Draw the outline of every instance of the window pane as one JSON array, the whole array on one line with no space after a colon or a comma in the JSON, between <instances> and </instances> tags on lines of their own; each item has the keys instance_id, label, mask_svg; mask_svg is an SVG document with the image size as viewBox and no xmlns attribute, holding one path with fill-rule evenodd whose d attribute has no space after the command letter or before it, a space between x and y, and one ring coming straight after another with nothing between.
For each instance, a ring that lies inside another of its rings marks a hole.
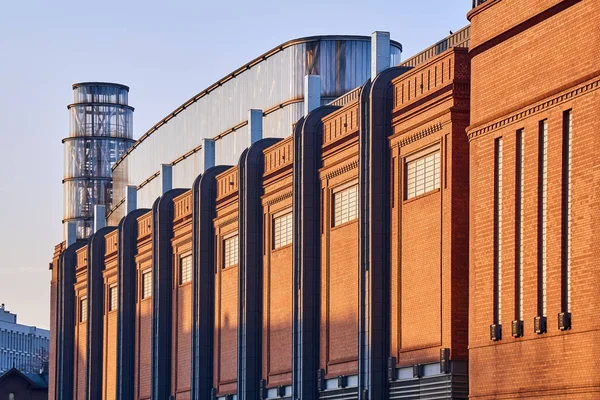
<instances>
[{"instance_id":1,"label":"window pane","mask_svg":"<svg viewBox=\"0 0 600 400\"><path fill-rule=\"evenodd\" d=\"M151 297L152 291L152 274L151 270L149 270L142 273L142 299L145 299Z\"/></svg>"},{"instance_id":2,"label":"window pane","mask_svg":"<svg viewBox=\"0 0 600 400\"><path fill-rule=\"evenodd\" d=\"M180 261L180 284L184 284L192 281L192 257L193 256L189 255L188 256L182 257Z\"/></svg>"},{"instance_id":3,"label":"window pane","mask_svg":"<svg viewBox=\"0 0 600 400\"><path fill-rule=\"evenodd\" d=\"M87 298L82 298L80 301L80 322L85 322L87 321L88 311L87 302Z\"/></svg>"},{"instance_id":4,"label":"window pane","mask_svg":"<svg viewBox=\"0 0 600 400\"><path fill-rule=\"evenodd\" d=\"M275 218L273 224L274 248L278 248L292 243L292 214L291 212L282 216Z\"/></svg>"},{"instance_id":5,"label":"window pane","mask_svg":"<svg viewBox=\"0 0 600 400\"><path fill-rule=\"evenodd\" d=\"M426 193L440 188L440 153L439 150L419 158L406 163L406 184L405 199L409 199Z\"/></svg>"},{"instance_id":6,"label":"window pane","mask_svg":"<svg viewBox=\"0 0 600 400\"><path fill-rule=\"evenodd\" d=\"M358 185L355 185L348 188L335 192L333 196L334 210L334 221L333 226L337 226L350 221L354 220L358 218Z\"/></svg>"},{"instance_id":7,"label":"window pane","mask_svg":"<svg viewBox=\"0 0 600 400\"><path fill-rule=\"evenodd\" d=\"M224 268L238 264L238 235L233 236L224 240Z\"/></svg>"},{"instance_id":8,"label":"window pane","mask_svg":"<svg viewBox=\"0 0 600 400\"><path fill-rule=\"evenodd\" d=\"M117 309L118 307L118 294L117 287L118 286L114 285L109 288L109 311L113 311Z\"/></svg>"}]
</instances>

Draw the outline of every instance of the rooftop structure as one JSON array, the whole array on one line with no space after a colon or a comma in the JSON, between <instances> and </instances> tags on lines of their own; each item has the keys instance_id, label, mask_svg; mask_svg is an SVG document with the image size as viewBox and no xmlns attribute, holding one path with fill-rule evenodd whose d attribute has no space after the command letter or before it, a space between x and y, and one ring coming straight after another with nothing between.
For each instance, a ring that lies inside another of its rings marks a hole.
<instances>
[{"instance_id":1,"label":"rooftop structure","mask_svg":"<svg viewBox=\"0 0 600 400\"><path fill-rule=\"evenodd\" d=\"M99 82L74 83L74 103L68 106L70 117L70 127L69 136L63 140L65 152L63 186L64 184L64 212L63 223L75 222L76 238L87 238L92 232L92 225L95 205L100 205L110 209L112 202L112 166L133 142L132 135L132 120L133 108L128 105L128 87L120 84Z\"/></svg>"},{"instance_id":2,"label":"rooftop structure","mask_svg":"<svg viewBox=\"0 0 600 400\"><path fill-rule=\"evenodd\" d=\"M127 212L124 204L128 185L132 185L137 192L137 207L150 207L155 199L162 194L161 165L168 165L172 175L172 187L189 187L197 175L210 166L235 164L243 150L260 138L273 137L282 138L288 136L290 127L304 114L305 94L305 75L320 75L320 87L316 100L323 105L362 85L371 75L371 36L316 36L292 40L279 45L227 75L184 103L161 120L129 148L113 167L114 187L114 204L109 214L109 225L116 225ZM389 34L386 41L389 50L380 50L387 66L400 63L401 44L389 40ZM260 114L260 132L251 133L249 112L252 108Z\"/></svg>"}]
</instances>

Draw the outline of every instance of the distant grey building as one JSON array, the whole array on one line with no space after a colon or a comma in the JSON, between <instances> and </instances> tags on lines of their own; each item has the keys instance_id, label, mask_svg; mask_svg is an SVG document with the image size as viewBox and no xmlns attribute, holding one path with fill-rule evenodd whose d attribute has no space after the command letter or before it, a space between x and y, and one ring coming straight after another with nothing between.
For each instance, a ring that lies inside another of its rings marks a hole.
<instances>
[{"instance_id":1,"label":"distant grey building","mask_svg":"<svg viewBox=\"0 0 600 400\"><path fill-rule=\"evenodd\" d=\"M48 359L50 331L17 323L17 315L12 313L5 309L5 305L1 303L0 308L0 375L14 367L25 373L39 373Z\"/></svg>"}]
</instances>

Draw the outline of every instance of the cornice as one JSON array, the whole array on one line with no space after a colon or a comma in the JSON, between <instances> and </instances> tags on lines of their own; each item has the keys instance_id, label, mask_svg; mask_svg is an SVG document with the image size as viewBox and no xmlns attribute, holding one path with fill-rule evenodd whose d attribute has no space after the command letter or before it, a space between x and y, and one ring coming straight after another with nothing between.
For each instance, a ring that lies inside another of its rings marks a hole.
<instances>
[{"instance_id":1,"label":"cornice","mask_svg":"<svg viewBox=\"0 0 600 400\"><path fill-rule=\"evenodd\" d=\"M441 121L434 124L411 135L405 137L401 139L394 143L394 146L403 147L426 137L434 133L441 131L443 128L443 124Z\"/></svg>"},{"instance_id":2,"label":"cornice","mask_svg":"<svg viewBox=\"0 0 600 400\"><path fill-rule=\"evenodd\" d=\"M484 136L506 126L513 124L539 113L596 90L600 87L600 77L597 77L593 80L577 86L569 90L553 96L547 99L512 113L505 117L498 119L473 130L469 129L468 136L469 140Z\"/></svg>"},{"instance_id":3,"label":"cornice","mask_svg":"<svg viewBox=\"0 0 600 400\"><path fill-rule=\"evenodd\" d=\"M325 177L327 179L331 179L349 171L350 171L358 167L359 163L358 160L357 160L350 163L346 164L341 167L334 170L326 174Z\"/></svg>"},{"instance_id":4,"label":"cornice","mask_svg":"<svg viewBox=\"0 0 600 400\"><path fill-rule=\"evenodd\" d=\"M277 203L289 198L290 198L293 196L293 192L292 191L288 191L288 192L282 194L272 199L268 200L265 204L268 206L270 206Z\"/></svg>"}]
</instances>

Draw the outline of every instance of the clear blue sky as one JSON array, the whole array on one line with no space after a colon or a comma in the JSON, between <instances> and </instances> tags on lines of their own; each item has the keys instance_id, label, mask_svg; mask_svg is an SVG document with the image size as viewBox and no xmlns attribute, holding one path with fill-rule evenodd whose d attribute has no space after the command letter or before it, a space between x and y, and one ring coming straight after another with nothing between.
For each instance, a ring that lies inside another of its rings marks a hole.
<instances>
[{"instance_id":1,"label":"clear blue sky","mask_svg":"<svg viewBox=\"0 0 600 400\"><path fill-rule=\"evenodd\" d=\"M0 132L3 165L0 171L0 302L19 315L20 322L47 328L49 324L49 263L55 245L62 240L62 198L63 148L60 140L68 134L67 104L72 102L72 83L84 81L110 81L130 86L130 103L134 108L134 139L138 137L182 103L228 73L278 44L297 37L324 34L350 34L369 35L374 30L390 31L392 39L403 43L405 59L468 24L465 16L471 5L471 0L431 0L427 1L387 0L306 0L152 1L71 1L23 0L4 2L0 16Z\"/></svg>"}]
</instances>

